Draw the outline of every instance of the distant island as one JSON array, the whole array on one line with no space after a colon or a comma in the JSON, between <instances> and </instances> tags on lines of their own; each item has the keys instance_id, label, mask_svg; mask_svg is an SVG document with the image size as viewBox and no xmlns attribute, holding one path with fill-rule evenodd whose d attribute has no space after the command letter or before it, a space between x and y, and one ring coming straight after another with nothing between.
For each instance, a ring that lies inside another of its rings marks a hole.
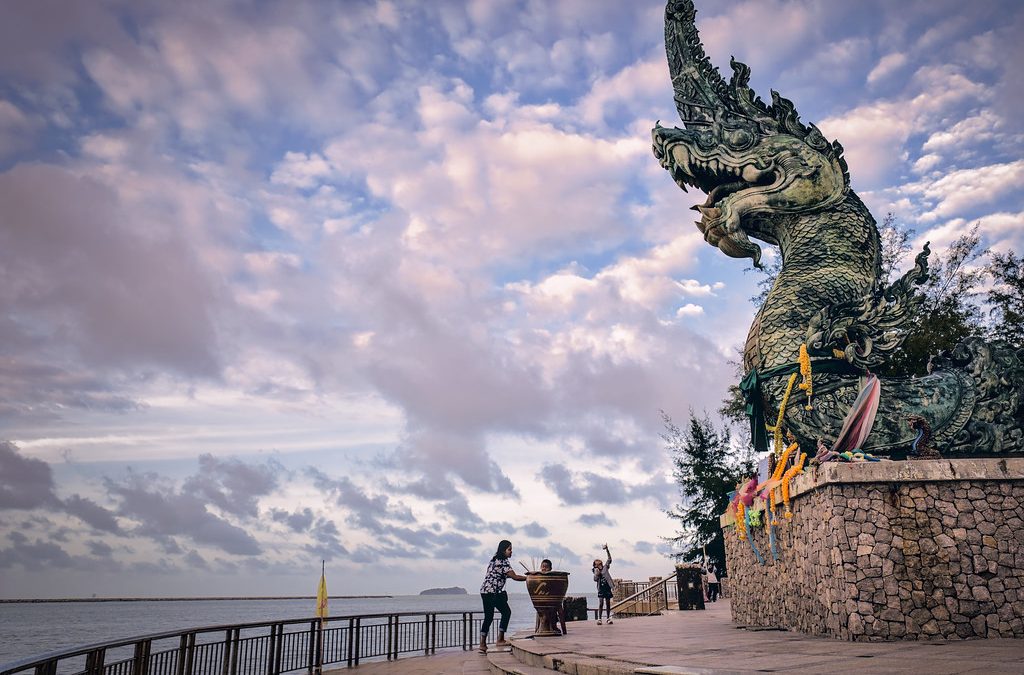
<instances>
[{"instance_id":1,"label":"distant island","mask_svg":"<svg viewBox=\"0 0 1024 675\"><path fill-rule=\"evenodd\" d=\"M419 595L467 595L467 589L455 586L457 587L439 588L432 588L421 591Z\"/></svg>"}]
</instances>

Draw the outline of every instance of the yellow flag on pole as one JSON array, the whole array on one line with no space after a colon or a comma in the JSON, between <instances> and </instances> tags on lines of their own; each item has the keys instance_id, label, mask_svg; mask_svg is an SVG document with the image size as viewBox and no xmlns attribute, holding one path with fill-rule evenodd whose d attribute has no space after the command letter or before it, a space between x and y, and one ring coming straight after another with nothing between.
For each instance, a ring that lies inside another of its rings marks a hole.
<instances>
[{"instance_id":1,"label":"yellow flag on pole","mask_svg":"<svg viewBox=\"0 0 1024 675\"><path fill-rule=\"evenodd\" d=\"M317 599L316 616L320 618L324 618L328 617L328 599L324 567L322 567L322 574L319 582L317 594Z\"/></svg>"}]
</instances>

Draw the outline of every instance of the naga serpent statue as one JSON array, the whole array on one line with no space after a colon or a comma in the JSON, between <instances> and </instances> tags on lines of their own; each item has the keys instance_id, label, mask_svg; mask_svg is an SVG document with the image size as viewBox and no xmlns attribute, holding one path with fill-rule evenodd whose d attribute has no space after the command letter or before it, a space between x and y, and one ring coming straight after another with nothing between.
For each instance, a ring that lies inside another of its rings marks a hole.
<instances>
[{"instance_id":1,"label":"naga serpent statue","mask_svg":"<svg viewBox=\"0 0 1024 675\"><path fill-rule=\"evenodd\" d=\"M654 154L680 188L694 187L707 194L697 225L707 242L733 258L750 258L759 266L761 249L751 238L779 247L783 266L750 328L744 351L744 391L755 448L767 450L766 420L774 423L781 404L789 402L779 419L805 449L813 449L819 439L836 439L869 371L878 370L903 342L923 300L916 287L927 278L927 243L910 271L887 287L882 279L880 238L875 220L852 189L841 144L827 141L815 125L801 123L793 103L772 91L771 105L765 103L748 87L750 68L731 59L732 76L727 83L706 55L697 32L692 0L669 0L665 18L666 48L675 101L684 129L655 126L652 132ZM928 376L912 378L881 378L877 414L863 451L895 458L906 457L918 433L905 422L915 414L932 429L932 440L946 456L1024 453L1024 355L1006 344L970 338L950 352L933 356ZM799 372L801 357L813 373L813 406L799 390L786 397L789 374Z\"/></svg>"}]
</instances>

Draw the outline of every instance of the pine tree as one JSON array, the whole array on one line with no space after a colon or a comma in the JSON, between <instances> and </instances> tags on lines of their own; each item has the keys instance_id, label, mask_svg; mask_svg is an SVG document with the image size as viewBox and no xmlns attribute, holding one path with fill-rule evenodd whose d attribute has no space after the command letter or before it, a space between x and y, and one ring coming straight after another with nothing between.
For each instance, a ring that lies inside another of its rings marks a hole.
<instances>
[{"instance_id":1,"label":"pine tree","mask_svg":"<svg viewBox=\"0 0 1024 675\"><path fill-rule=\"evenodd\" d=\"M993 284L987 295L986 300L990 308L989 312L992 322L990 333L993 338L1004 340L1018 348L1024 347L1024 259L1017 257L1013 250L1005 254L997 253L992 254L990 263L986 270L992 278Z\"/></svg>"},{"instance_id":2,"label":"pine tree","mask_svg":"<svg viewBox=\"0 0 1024 675\"><path fill-rule=\"evenodd\" d=\"M990 252L982 246L977 223L970 231L960 236L950 245L944 258L937 256L929 262L929 277L921 289L925 297L917 320L904 342L883 369L879 369L881 374L894 376L926 375L930 357L942 351L951 350L964 339L983 334L983 314L975 299L979 294L979 288L986 277L986 269L978 264Z\"/></svg>"},{"instance_id":3,"label":"pine tree","mask_svg":"<svg viewBox=\"0 0 1024 675\"><path fill-rule=\"evenodd\" d=\"M691 409L689 422L685 430L679 428L663 410L662 415L666 431L661 435L672 457L674 468L673 475L680 488L681 502L667 514L679 521L680 530L670 540L685 546L680 556L684 561L700 561L706 545L708 557L718 570L725 571L724 539L719 523L719 516L726 511L729 501L728 494L741 479L750 477L756 470L753 449L738 450L733 446L728 425L717 430L707 415L698 418Z\"/></svg>"}]
</instances>

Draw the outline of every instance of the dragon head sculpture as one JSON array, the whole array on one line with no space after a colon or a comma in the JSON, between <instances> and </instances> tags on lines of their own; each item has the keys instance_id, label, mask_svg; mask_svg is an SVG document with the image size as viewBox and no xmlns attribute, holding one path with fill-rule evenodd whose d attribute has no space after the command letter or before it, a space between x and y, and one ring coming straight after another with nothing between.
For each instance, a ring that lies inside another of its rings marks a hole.
<instances>
[{"instance_id":1,"label":"dragon head sculpture","mask_svg":"<svg viewBox=\"0 0 1024 675\"><path fill-rule=\"evenodd\" d=\"M769 213L797 213L831 206L843 200L849 189L849 175L839 142L829 143L815 126L802 124L793 104L772 90L772 105L765 105L749 87L750 68L732 59L733 76L727 84L705 54L695 24L695 11L692 0L669 0L666 9L666 47L676 106L685 128L667 128L657 124L652 131L653 153L683 191L690 185L708 194L705 204L693 207L703 215L697 224L707 241L731 257L749 257L759 266L761 250L748 236L777 245L779 236L771 219L757 216Z\"/></svg>"}]
</instances>

